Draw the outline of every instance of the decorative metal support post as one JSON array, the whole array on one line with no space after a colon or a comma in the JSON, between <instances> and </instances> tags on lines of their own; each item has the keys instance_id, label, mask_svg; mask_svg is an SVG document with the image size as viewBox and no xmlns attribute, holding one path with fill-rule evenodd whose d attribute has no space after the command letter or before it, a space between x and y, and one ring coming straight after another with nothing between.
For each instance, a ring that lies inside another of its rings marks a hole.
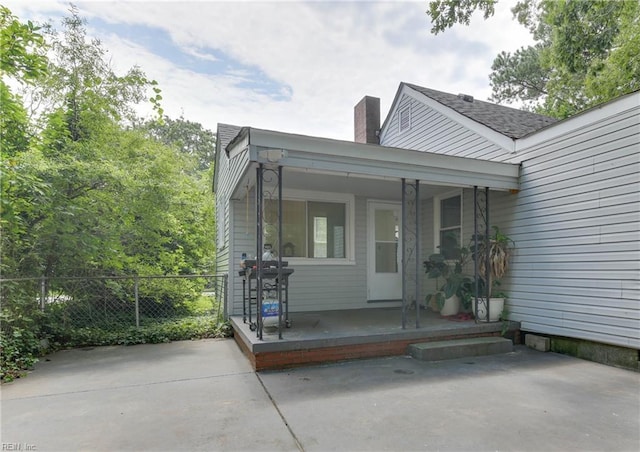
<instances>
[{"instance_id":1,"label":"decorative metal support post","mask_svg":"<svg viewBox=\"0 0 640 452\"><path fill-rule=\"evenodd\" d=\"M257 168L256 183L257 232L256 273L257 337L263 340L264 317L263 306L265 286L267 291L276 291L278 300L278 328L279 338L282 339L283 321L283 312L282 287L283 281L282 258L283 249L282 244L283 239L282 234L282 166L272 167L266 167L261 162ZM265 282L263 257L264 249L264 234L266 225L270 225L270 232L273 232L273 228L277 228L277 259L278 263L277 274L274 284ZM276 202L277 212L273 211L273 202ZM266 201L272 202L269 206ZM272 218L275 213L276 219Z\"/></svg>"},{"instance_id":2,"label":"decorative metal support post","mask_svg":"<svg viewBox=\"0 0 640 452\"><path fill-rule=\"evenodd\" d=\"M490 245L489 192L488 186L481 192L476 185L474 187L474 248L473 252L474 258L474 270L475 290L474 305L476 316L476 321L483 320L480 316L484 313L488 322L489 318L489 297L491 290L491 281L490 274L491 270L489 252L484 252L485 261L482 263L484 267L484 274L481 276L481 265L479 258L482 250L487 251ZM484 279L484 293L480 294L480 279Z\"/></svg>"},{"instance_id":3,"label":"decorative metal support post","mask_svg":"<svg viewBox=\"0 0 640 452\"><path fill-rule=\"evenodd\" d=\"M415 257L416 255L415 264L415 278L416 322L416 328L420 328L420 303L419 301L421 285L420 272L420 264L419 260L420 254L420 208L419 185L419 180L415 180L415 185Z\"/></svg>"},{"instance_id":4,"label":"decorative metal support post","mask_svg":"<svg viewBox=\"0 0 640 452\"><path fill-rule=\"evenodd\" d=\"M402 329L406 329L407 317L407 287L405 275L406 275L406 236L404 232L401 236L402 256L402 306L401 319ZM402 177L402 204L401 208L402 210L401 217L402 228L403 232L406 223L407 212L406 211L406 180Z\"/></svg>"},{"instance_id":5,"label":"decorative metal support post","mask_svg":"<svg viewBox=\"0 0 640 452\"><path fill-rule=\"evenodd\" d=\"M473 304L474 302L473 310L474 314L478 312L478 304L479 282L479 270L478 253L479 249L478 220L478 187L474 185L474 232L473 239L474 281L474 297ZM477 317L476 320L477 323Z\"/></svg>"},{"instance_id":6,"label":"decorative metal support post","mask_svg":"<svg viewBox=\"0 0 640 452\"><path fill-rule=\"evenodd\" d=\"M420 281L419 242L420 221L419 182L417 179L414 183L409 183L402 178L402 232L401 236L402 256L402 327L406 328L408 310L413 305L416 311L416 328L420 328L420 305L419 301L420 293Z\"/></svg>"},{"instance_id":7,"label":"decorative metal support post","mask_svg":"<svg viewBox=\"0 0 640 452\"><path fill-rule=\"evenodd\" d=\"M278 301L278 327L279 339L282 339L283 324L282 319L283 310L282 291L283 278L282 269L283 239L282 216L282 170L283 170L282 166L278 166L278 214L278 248L277 252L278 264L277 291Z\"/></svg>"},{"instance_id":8,"label":"decorative metal support post","mask_svg":"<svg viewBox=\"0 0 640 452\"><path fill-rule=\"evenodd\" d=\"M489 188L485 186L485 234L484 238L485 244L485 283L486 293L485 297L486 303L486 321L488 322L490 318L490 296L492 287L490 257L489 248L490 250L490 217L489 192Z\"/></svg>"},{"instance_id":9,"label":"decorative metal support post","mask_svg":"<svg viewBox=\"0 0 640 452\"><path fill-rule=\"evenodd\" d=\"M263 166L261 162L257 167L256 182L256 305L257 337L262 340L262 312L263 290L263 280L262 275L263 266L262 262L263 246Z\"/></svg>"}]
</instances>

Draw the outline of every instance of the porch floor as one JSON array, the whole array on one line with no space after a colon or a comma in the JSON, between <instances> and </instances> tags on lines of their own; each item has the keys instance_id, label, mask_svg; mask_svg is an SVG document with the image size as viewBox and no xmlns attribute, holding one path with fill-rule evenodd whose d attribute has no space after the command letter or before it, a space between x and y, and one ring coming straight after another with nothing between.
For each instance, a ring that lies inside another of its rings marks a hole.
<instances>
[{"instance_id":1,"label":"porch floor","mask_svg":"<svg viewBox=\"0 0 640 452\"><path fill-rule=\"evenodd\" d=\"M291 328L283 328L283 338L279 340L277 331L272 333L263 332L263 340L258 339L255 331L251 331L248 323L244 323L242 316L232 316L230 320L234 331L235 340L250 360L256 370L287 367L315 363L379 356L399 355L406 354L407 346L411 343L469 337L494 336L500 335L503 327L502 323L477 323L473 320L452 320L430 311L420 311L420 328L415 327L415 310L408 314L406 330L401 327L401 313L399 308L369 308L366 309L290 313ZM519 329L519 324L511 322L509 330L512 338Z\"/></svg>"}]
</instances>

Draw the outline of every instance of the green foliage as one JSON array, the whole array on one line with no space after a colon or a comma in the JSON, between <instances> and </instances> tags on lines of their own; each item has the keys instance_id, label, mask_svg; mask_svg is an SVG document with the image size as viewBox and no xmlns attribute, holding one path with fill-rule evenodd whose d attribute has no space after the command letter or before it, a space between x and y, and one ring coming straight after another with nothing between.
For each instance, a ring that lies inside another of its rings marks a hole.
<instances>
[{"instance_id":1,"label":"green foliage","mask_svg":"<svg viewBox=\"0 0 640 452\"><path fill-rule=\"evenodd\" d=\"M156 120L146 122L141 128L146 131L153 137L168 146L174 147L184 154L191 156L198 161L197 170L202 171L206 171L210 169L214 160L214 153L216 141L215 135L212 131L203 128L201 124L187 120L182 116L175 120L166 116L160 121Z\"/></svg>"},{"instance_id":2,"label":"green foliage","mask_svg":"<svg viewBox=\"0 0 640 452\"><path fill-rule=\"evenodd\" d=\"M516 53L502 52L494 59L490 80L493 92L491 100L498 102L522 101L527 109L555 117L563 118L621 95L640 89L640 3L636 0L521 0L512 9L515 18L531 32L536 42L534 46L519 49ZM494 13L495 1L470 0L461 2L456 0L440 0L430 3L429 13L434 21L434 34L457 23L468 24L470 15L476 10L484 11L485 19Z\"/></svg>"},{"instance_id":3,"label":"green foliage","mask_svg":"<svg viewBox=\"0 0 640 452\"><path fill-rule=\"evenodd\" d=\"M214 206L208 167L214 144L212 133L183 118L155 127L156 136L133 125L143 123L136 115L136 105L149 100L159 117L163 117L161 90L156 81L150 79L136 66L122 74L115 72L99 39L88 39L83 20L74 6L62 25L62 31L22 22L0 5L0 176L0 272L3 277L192 274L209 272L213 264ZM32 364L39 349L39 339L60 334L62 326L81 330L82 326L69 324L64 317L44 321L33 301L39 299L40 287L32 287L22 293L2 291L2 325L3 371L9 378ZM190 314L186 303L200 294L205 282L181 280L140 283L140 308L165 317ZM73 303L89 305L95 312L107 299L126 308L127 283L112 281L100 288L100 295L48 278L45 293L61 293ZM186 337L187 324L153 328L139 337ZM5 78L10 78L23 86L24 97L14 94ZM191 325L204 335L214 333L197 323ZM38 105L37 109L27 110L24 98Z\"/></svg>"},{"instance_id":4,"label":"green foliage","mask_svg":"<svg viewBox=\"0 0 640 452\"><path fill-rule=\"evenodd\" d=\"M139 68L134 68L123 75L116 74L106 61L106 53L99 41L87 39L83 21L73 7L70 16L64 19L62 34L51 30L49 36L53 52L46 77L42 76L32 88L31 97L42 100L42 116L31 125L19 98L11 95L4 85L0 86L4 102L2 120L10 133L3 134L2 151L2 270L5 276L36 276L114 274L189 274L210 271L213 261L212 232L214 228L213 197L210 191L209 173L198 170L200 157L149 137L146 131L130 128L131 124L139 122L134 113L134 105L144 99L146 89L151 89L156 103L161 96L156 82L148 80ZM201 143L200 154L212 143L210 133L197 124L182 119L177 122L167 121L167 127L177 124L188 125L189 132L200 132ZM27 135L28 129L39 130L36 136Z\"/></svg>"},{"instance_id":5,"label":"green foliage","mask_svg":"<svg viewBox=\"0 0 640 452\"><path fill-rule=\"evenodd\" d=\"M437 34L451 27L457 23L469 25L472 14L477 10L483 11L485 19L493 15L495 10L495 5L498 0L435 0L429 2L429 8L427 12L431 18L432 22L432 27L431 32Z\"/></svg>"},{"instance_id":6,"label":"green foliage","mask_svg":"<svg viewBox=\"0 0 640 452\"><path fill-rule=\"evenodd\" d=\"M52 328L50 333L57 347L71 348L76 347L113 345L133 345L149 343L166 343L172 341L230 337L232 330L228 323L220 323L210 316L193 316L176 319L158 321L138 328L132 326L117 328L80 327L76 328Z\"/></svg>"},{"instance_id":7,"label":"green foliage","mask_svg":"<svg viewBox=\"0 0 640 452\"><path fill-rule=\"evenodd\" d=\"M37 362L40 350L40 340L42 336L41 330L43 317L31 295L36 288L37 284L33 283L29 287L24 284L18 284L5 281L0 288L0 297L3 301L0 311L0 380L9 381L20 376ZM6 302L11 299L11 303Z\"/></svg>"},{"instance_id":8,"label":"green foliage","mask_svg":"<svg viewBox=\"0 0 640 452\"><path fill-rule=\"evenodd\" d=\"M521 100L528 109L532 109L536 106L539 99L547 94L546 87L549 77L549 71L542 67L541 56L541 47L539 43L535 46L523 47L512 54L508 52L502 52L495 58L491 68L493 72L489 76L492 93L490 100L498 103L511 101L515 99Z\"/></svg>"},{"instance_id":9,"label":"green foliage","mask_svg":"<svg viewBox=\"0 0 640 452\"><path fill-rule=\"evenodd\" d=\"M462 304L467 310L470 307L472 279L463 273L466 264L470 256L469 248L457 248L455 253L459 258L453 261L447 260L441 253L436 253L429 256L428 260L423 263L428 278L436 280L436 291L425 296L428 303L433 297L441 310L444 305L445 300L455 295L459 297Z\"/></svg>"},{"instance_id":10,"label":"green foliage","mask_svg":"<svg viewBox=\"0 0 640 452\"><path fill-rule=\"evenodd\" d=\"M2 77L9 75L24 83L34 82L45 74L47 66L46 51L47 47L43 35L39 32L42 28L29 21L23 24L14 16L8 8L0 5L0 73Z\"/></svg>"}]
</instances>

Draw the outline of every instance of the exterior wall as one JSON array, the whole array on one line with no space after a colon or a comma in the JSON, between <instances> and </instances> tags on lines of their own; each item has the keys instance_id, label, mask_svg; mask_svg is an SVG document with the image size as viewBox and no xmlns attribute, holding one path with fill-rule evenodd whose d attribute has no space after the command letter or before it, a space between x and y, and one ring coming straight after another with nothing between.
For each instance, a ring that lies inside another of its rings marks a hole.
<instances>
[{"instance_id":1,"label":"exterior wall","mask_svg":"<svg viewBox=\"0 0 640 452\"><path fill-rule=\"evenodd\" d=\"M516 241L517 248L507 282L508 306L512 320L520 321L525 331L584 339L639 349L640 344L640 186L638 179L640 172L640 106L590 124L583 118L574 118L584 125L562 135L517 152L522 162L521 191L516 195L505 194L492 198L493 214L492 224L497 224Z\"/></svg>"},{"instance_id":2,"label":"exterior wall","mask_svg":"<svg viewBox=\"0 0 640 452\"><path fill-rule=\"evenodd\" d=\"M289 281L290 312L350 309L371 307L367 302L367 252L366 248L367 198L355 197L355 265L318 265L308 264L300 265L290 262L289 266L295 270ZM236 270L239 269L242 252L246 252L248 256L256 255L255 228L255 194L251 191L247 214L247 200L233 201L233 222L234 251L231 260L230 286L233 286L232 304L229 314L242 315L242 281Z\"/></svg>"},{"instance_id":3,"label":"exterior wall","mask_svg":"<svg viewBox=\"0 0 640 452\"><path fill-rule=\"evenodd\" d=\"M507 161L513 156L493 142L467 129L455 121L443 115L411 96L403 94L391 116L380 135L380 144L386 146L399 147L442 154L498 161ZM398 112L407 106L411 107L411 126L409 130L399 132L398 120L399 116Z\"/></svg>"},{"instance_id":4,"label":"exterior wall","mask_svg":"<svg viewBox=\"0 0 640 452\"><path fill-rule=\"evenodd\" d=\"M249 162L246 152L230 160L225 156L221 156L217 162L219 166L217 173L218 177L216 188L216 212L223 212L220 216L216 215L216 228L222 227L223 231L220 238L216 233L216 274L227 274L235 269L231 264L230 257L236 245L233 241L232 228L233 203L230 199L231 193ZM229 287L229 300L232 300L234 288L230 278ZM227 312L231 313L231 309Z\"/></svg>"},{"instance_id":5,"label":"exterior wall","mask_svg":"<svg viewBox=\"0 0 640 452\"><path fill-rule=\"evenodd\" d=\"M342 265L332 266L289 263L295 271L290 278L290 311L295 312L368 308L377 308L387 306L399 306L399 303L367 303L367 203L369 199L364 197L355 197L355 265ZM232 201L231 210L233 214L232 221L233 253L231 257L230 289L232 304L229 312L233 315L242 315L242 280L238 275L242 252L252 257L256 254L255 231L255 192L251 190L249 204L244 200ZM434 233L433 198L422 200L421 213L421 253L420 266L434 251ZM464 238L467 242L473 231L473 190L463 190L463 232ZM433 290L435 281L426 277L426 273L421 269L421 296L419 300L423 302L427 293Z\"/></svg>"}]
</instances>

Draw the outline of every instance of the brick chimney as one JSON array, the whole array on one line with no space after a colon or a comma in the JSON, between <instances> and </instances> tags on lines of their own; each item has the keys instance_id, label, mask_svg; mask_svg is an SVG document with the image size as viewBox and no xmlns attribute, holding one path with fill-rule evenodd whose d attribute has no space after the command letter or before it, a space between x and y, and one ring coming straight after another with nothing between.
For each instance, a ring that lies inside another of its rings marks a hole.
<instances>
[{"instance_id":1,"label":"brick chimney","mask_svg":"<svg viewBox=\"0 0 640 452\"><path fill-rule=\"evenodd\" d=\"M380 99L366 95L354 108L354 141L360 143L379 144L380 114Z\"/></svg>"}]
</instances>

